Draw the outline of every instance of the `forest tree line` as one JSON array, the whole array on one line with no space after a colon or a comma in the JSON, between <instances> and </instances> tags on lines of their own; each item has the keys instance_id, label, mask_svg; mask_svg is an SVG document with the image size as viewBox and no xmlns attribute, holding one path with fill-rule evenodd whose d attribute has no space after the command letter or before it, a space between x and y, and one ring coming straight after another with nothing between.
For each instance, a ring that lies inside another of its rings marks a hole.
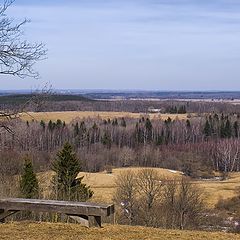
<instances>
[{"instance_id":1,"label":"forest tree line","mask_svg":"<svg viewBox=\"0 0 240 240\"><path fill-rule=\"evenodd\" d=\"M67 124L59 119L55 122L34 121L28 122L17 120L11 122L15 135L3 130L0 135L0 155L3 164L5 162L14 173L18 173L18 158L20 159L22 154L31 153L38 171L43 171L50 168L52 157L66 142L71 143L83 165L83 170L88 171L95 172L103 170L108 166L121 167L136 166L151 167L163 167L183 171L188 175L194 177L200 176L207 177L213 171L220 171L224 172L239 171L240 167L240 155L239 151L240 141L240 119L238 115L209 114L203 117L190 118L186 120L174 119L169 118L165 120L157 119L149 119L147 115L143 115L140 119L123 118L113 119L75 119L71 123Z\"/></svg>"},{"instance_id":2,"label":"forest tree line","mask_svg":"<svg viewBox=\"0 0 240 240\"><path fill-rule=\"evenodd\" d=\"M218 113L233 113L240 114L240 110L239 105L234 105L233 103L225 102L218 102L214 101L210 102L196 101L164 100L97 100L89 99L81 96L69 95L57 95L45 93L44 94L30 95L22 95L0 96L0 110L4 110L8 111L13 109L15 110L22 109L22 105L24 104L24 110L27 111L50 112L53 111L108 111L123 112L144 113L148 113L148 109L152 108L155 109L161 109L161 113L179 114L188 113L210 113L214 112ZM37 104L32 101L28 101L32 99L32 98L41 99L41 104Z\"/></svg>"}]
</instances>

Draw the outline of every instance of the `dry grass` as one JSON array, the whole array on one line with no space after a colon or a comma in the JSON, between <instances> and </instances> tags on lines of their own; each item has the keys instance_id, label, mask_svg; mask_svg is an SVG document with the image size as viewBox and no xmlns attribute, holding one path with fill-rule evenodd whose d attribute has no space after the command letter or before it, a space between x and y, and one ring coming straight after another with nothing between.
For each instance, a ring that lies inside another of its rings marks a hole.
<instances>
[{"instance_id":1,"label":"dry grass","mask_svg":"<svg viewBox=\"0 0 240 240\"><path fill-rule=\"evenodd\" d=\"M94 197L90 200L94 202L105 203L112 203L112 199L115 191L115 180L118 175L122 172L130 170L137 172L143 168L120 168L118 169L113 169L113 174L108 174L104 172L96 173L79 173L79 176L84 176L84 182L89 185L90 185L94 192ZM209 207L213 207L217 203L220 198L225 199L230 198L236 195L236 190L240 189L240 173L231 174L229 179L224 181L216 181L212 180L206 181L195 181L193 182L203 190L206 202ZM49 191L48 187L50 183L50 180L53 174L52 172L40 173L38 176L40 180L41 185L44 190L43 193L46 197ZM170 170L158 168L155 170L164 178L173 178L182 176L182 172L173 172Z\"/></svg>"},{"instance_id":2,"label":"dry grass","mask_svg":"<svg viewBox=\"0 0 240 240\"><path fill-rule=\"evenodd\" d=\"M90 186L93 191L94 191L94 195L91 201L101 203L112 203L112 200L115 189L115 180L120 173L131 170L132 171L137 172L143 169L144 168L116 168L118 169L113 169L113 173L111 174L107 174L106 172L94 173L87 173L83 172L79 173L79 177L84 176L83 182ZM50 181L54 173L50 171L42 173L38 174L39 181L41 186L43 190L43 196L47 196L49 191L49 189ZM182 175L180 172L171 172L170 170L158 168L155 170L164 178L169 178L178 177Z\"/></svg>"},{"instance_id":3,"label":"dry grass","mask_svg":"<svg viewBox=\"0 0 240 240\"><path fill-rule=\"evenodd\" d=\"M27 114L25 113L21 114L21 118L26 121L36 120L37 121L48 121L50 120L55 121L59 119L68 123L77 118L83 119L90 118L111 119L124 117L127 118L131 118L138 119L145 114L140 113L120 112L106 112L84 111L67 111L65 112L30 112ZM187 114L149 114L147 115L151 118L149 119L157 119L162 118L160 119L166 120L169 116L173 119L179 118L180 119L187 119Z\"/></svg>"},{"instance_id":4,"label":"dry grass","mask_svg":"<svg viewBox=\"0 0 240 240\"><path fill-rule=\"evenodd\" d=\"M219 232L212 233L208 232L188 231L166 230L157 229L141 227L119 226L118 225L112 226L104 226L104 228L99 229L95 228L89 229L82 227L76 224L63 224L43 223L39 224L35 223L15 223L11 224L6 224L0 225L0 240L65 240L121 240L125 239L138 240L158 240L156 239L163 240L240 240L240 235L234 234L230 234Z\"/></svg>"},{"instance_id":5,"label":"dry grass","mask_svg":"<svg viewBox=\"0 0 240 240\"><path fill-rule=\"evenodd\" d=\"M228 199L233 197L236 196L240 188L240 173L231 173L229 179L228 179L224 181L212 181L214 180L208 181L198 181L199 186L203 189L206 197L207 203L208 203L210 207L214 207L214 206L218 201L220 199Z\"/></svg>"}]
</instances>

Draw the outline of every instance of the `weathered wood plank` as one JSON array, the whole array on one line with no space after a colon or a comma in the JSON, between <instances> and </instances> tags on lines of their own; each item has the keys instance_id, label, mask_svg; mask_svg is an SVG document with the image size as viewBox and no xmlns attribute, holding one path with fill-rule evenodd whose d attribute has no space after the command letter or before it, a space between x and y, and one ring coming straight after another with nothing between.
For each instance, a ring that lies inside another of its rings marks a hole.
<instances>
[{"instance_id":1,"label":"weathered wood plank","mask_svg":"<svg viewBox=\"0 0 240 240\"><path fill-rule=\"evenodd\" d=\"M0 199L0 209L15 210L21 211L25 210L43 212L66 213L64 214L71 215L104 216L108 216L112 214L114 212L114 208L113 205L106 205L90 203L74 202L47 200L22 199Z\"/></svg>"},{"instance_id":2,"label":"weathered wood plank","mask_svg":"<svg viewBox=\"0 0 240 240\"><path fill-rule=\"evenodd\" d=\"M15 199L10 198L6 199L0 199L0 221L4 221L5 218L13 214L18 211L26 211L45 212L49 212L65 214L79 222L85 226L92 227L101 227L101 221L102 217L106 217L110 216L114 214L114 205L107 205L91 203L81 202L58 201L52 200L27 199Z\"/></svg>"}]
</instances>

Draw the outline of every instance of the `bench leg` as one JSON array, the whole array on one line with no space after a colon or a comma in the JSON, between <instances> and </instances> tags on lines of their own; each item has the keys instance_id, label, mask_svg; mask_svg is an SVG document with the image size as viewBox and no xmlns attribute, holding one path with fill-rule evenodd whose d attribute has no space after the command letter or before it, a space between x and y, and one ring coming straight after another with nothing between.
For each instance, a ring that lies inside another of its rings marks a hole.
<instances>
[{"instance_id":1,"label":"bench leg","mask_svg":"<svg viewBox=\"0 0 240 240\"><path fill-rule=\"evenodd\" d=\"M101 216L87 216L83 215L77 216L67 215L71 218L82 225L82 226L89 227L101 227Z\"/></svg>"},{"instance_id":2,"label":"bench leg","mask_svg":"<svg viewBox=\"0 0 240 240\"><path fill-rule=\"evenodd\" d=\"M4 223L5 222L5 218L16 213L17 212L19 211L10 211L2 209L0 209L0 223Z\"/></svg>"},{"instance_id":3,"label":"bench leg","mask_svg":"<svg viewBox=\"0 0 240 240\"><path fill-rule=\"evenodd\" d=\"M1 224L5 222L5 218L2 217L4 216L2 216L4 212L4 210L2 209L0 209L0 224Z\"/></svg>"},{"instance_id":4,"label":"bench leg","mask_svg":"<svg viewBox=\"0 0 240 240\"><path fill-rule=\"evenodd\" d=\"M69 217L77 222L83 226L88 227L89 227L89 223L88 218L87 216L76 216L68 215Z\"/></svg>"},{"instance_id":5,"label":"bench leg","mask_svg":"<svg viewBox=\"0 0 240 240\"><path fill-rule=\"evenodd\" d=\"M101 216L89 216L88 219L89 223L89 227L100 227L101 229Z\"/></svg>"}]
</instances>

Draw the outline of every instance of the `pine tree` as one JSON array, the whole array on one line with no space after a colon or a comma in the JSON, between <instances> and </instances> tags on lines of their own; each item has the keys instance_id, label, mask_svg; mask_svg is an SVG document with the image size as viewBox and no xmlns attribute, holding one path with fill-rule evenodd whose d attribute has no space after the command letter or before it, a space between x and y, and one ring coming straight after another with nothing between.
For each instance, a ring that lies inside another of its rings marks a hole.
<instances>
[{"instance_id":1,"label":"pine tree","mask_svg":"<svg viewBox=\"0 0 240 240\"><path fill-rule=\"evenodd\" d=\"M101 143L106 146L110 149L112 144L112 142L110 134L107 132L105 132L101 139Z\"/></svg>"},{"instance_id":2,"label":"pine tree","mask_svg":"<svg viewBox=\"0 0 240 240\"><path fill-rule=\"evenodd\" d=\"M230 121L229 120L228 118L225 125L225 135L227 138L231 138L232 134L232 126Z\"/></svg>"},{"instance_id":3,"label":"pine tree","mask_svg":"<svg viewBox=\"0 0 240 240\"><path fill-rule=\"evenodd\" d=\"M204 130L204 135L207 137L211 136L211 127L209 122L208 119L207 119L205 123Z\"/></svg>"},{"instance_id":4,"label":"pine tree","mask_svg":"<svg viewBox=\"0 0 240 240\"><path fill-rule=\"evenodd\" d=\"M75 136L79 135L79 126L78 121L74 127L74 134Z\"/></svg>"},{"instance_id":5,"label":"pine tree","mask_svg":"<svg viewBox=\"0 0 240 240\"><path fill-rule=\"evenodd\" d=\"M40 125L44 130L46 125L45 123L42 119L40 122Z\"/></svg>"},{"instance_id":6,"label":"pine tree","mask_svg":"<svg viewBox=\"0 0 240 240\"><path fill-rule=\"evenodd\" d=\"M59 118L58 120L57 118L56 125L57 128L61 128L63 123L62 122Z\"/></svg>"},{"instance_id":7,"label":"pine tree","mask_svg":"<svg viewBox=\"0 0 240 240\"><path fill-rule=\"evenodd\" d=\"M238 121L235 121L234 124L233 129L234 127L234 134L237 139L239 136L239 126Z\"/></svg>"},{"instance_id":8,"label":"pine tree","mask_svg":"<svg viewBox=\"0 0 240 240\"><path fill-rule=\"evenodd\" d=\"M82 178L76 178L81 169L81 167L76 155L73 151L72 146L68 143L66 143L61 151L58 152L55 160L52 165L52 169L55 173L55 175L52 182L56 197L58 200L81 201L85 201L92 197L93 193L89 187L82 183L83 176Z\"/></svg>"},{"instance_id":9,"label":"pine tree","mask_svg":"<svg viewBox=\"0 0 240 240\"><path fill-rule=\"evenodd\" d=\"M146 139L147 141L151 141L152 139L152 133L153 127L151 122L149 118L147 118L145 123L146 135Z\"/></svg>"},{"instance_id":10,"label":"pine tree","mask_svg":"<svg viewBox=\"0 0 240 240\"><path fill-rule=\"evenodd\" d=\"M191 128L191 123L189 119L188 120L187 118L186 123L187 128Z\"/></svg>"},{"instance_id":11,"label":"pine tree","mask_svg":"<svg viewBox=\"0 0 240 240\"><path fill-rule=\"evenodd\" d=\"M23 173L20 180L20 185L21 197L31 199L40 197L39 196L39 188L38 181L36 175L33 170L33 166L31 161L28 157L27 159L26 157L23 169Z\"/></svg>"},{"instance_id":12,"label":"pine tree","mask_svg":"<svg viewBox=\"0 0 240 240\"><path fill-rule=\"evenodd\" d=\"M51 132L54 128L55 127L53 122L52 121L51 119L48 124L48 128Z\"/></svg>"},{"instance_id":13,"label":"pine tree","mask_svg":"<svg viewBox=\"0 0 240 240\"><path fill-rule=\"evenodd\" d=\"M126 127L126 122L124 116L121 120L121 125L122 127Z\"/></svg>"}]
</instances>

